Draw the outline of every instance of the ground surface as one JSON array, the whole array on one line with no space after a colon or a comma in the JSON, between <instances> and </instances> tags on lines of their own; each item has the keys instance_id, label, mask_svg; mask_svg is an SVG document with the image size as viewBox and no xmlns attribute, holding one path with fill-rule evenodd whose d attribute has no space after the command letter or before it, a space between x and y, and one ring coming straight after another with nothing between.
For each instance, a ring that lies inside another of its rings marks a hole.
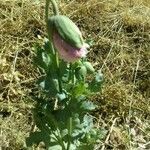
<instances>
[{"instance_id":1,"label":"ground surface","mask_svg":"<svg viewBox=\"0 0 150 150\"><path fill-rule=\"evenodd\" d=\"M93 113L96 118L96 127L103 128L109 132L103 139L100 144L103 145L100 149L131 150L139 150L150 149L150 1L148 0L74 0L58 0L62 13L68 16L75 21L82 31L85 38L91 41L93 45L91 47L88 54L89 59L97 69L101 69L105 77L105 81L103 86L102 93L92 99L100 107L97 111ZM41 42L46 35L44 19L44 1L40 0L0 0L0 149L5 150L18 150L23 148L25 139L28 135L31 129L32 123L32 118L31 109L33 105L31 97L34 93L35 89L35 82L39 74L38 70L33 65L33 59L34 52L32 48L35 42Z\"/></svg>"}]
</instances>

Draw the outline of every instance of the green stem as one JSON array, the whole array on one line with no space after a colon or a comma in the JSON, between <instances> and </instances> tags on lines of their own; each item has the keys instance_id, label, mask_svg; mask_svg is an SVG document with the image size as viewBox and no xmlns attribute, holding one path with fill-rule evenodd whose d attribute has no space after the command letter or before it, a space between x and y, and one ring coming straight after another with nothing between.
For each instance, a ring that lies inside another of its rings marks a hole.
<instances>
[{"instance_id":1,"label":"green stem","mask_svg":"<svg viewBox=\"0 0 150 150\"><path fill-rule=\"evenodd\" d=\"M49 30L48 24L49 25L48 23L49 11L48 12L49 8L50 0L46 0L45 11L45 19L46 25L48 36L49 41L52 49L53 54L55 54L54 48L52 43L51 36L51 32Z\"/></svg>"},{"instance_id":2,"label":"green stem","mask_svg":"<svg viewBox=\"0 0 150 150\"><path fill-rule=\"evenodd\" d=\"M55 0L51 0L51 1L53 8L54 15L59 15L59 11L58 6Z\"/></svg>"},{"instance_id":3,"label":"green stem","mask_svg":"<svg viewBox=\"0 0 150 150\"><path fill-rule=\"evenodd\" d=\"M70 69L69 78L74 86L75 83L75 78L74 73L75 71L73 67L73 64L70 63Z\"/></svg>"},{"instance_id":4,"label":"green stem","mask_svg":"<svg viewBox=\"0 0 150 150\"><path fill-rule=\"evenodd\" d=\"M53 9L54 15L59 15L59 11L58 6L55 0L50 0L46 0L46 4L45 11L46 23L48 20L48 10L50 1L51 1L51 2Z\"/></svg>"},{"instance_id":5,"label":"green stem","mask_svg":"<svg viewBox=\"0 0 150 150\"><path fill-rule=\"evenodd\" d=\"M51 36L48 29L48 22L49 10L48 12L49 8L49 5L50 1L48 0L46 0L45 11L45 19L47 31L49 40L51 43Z\"/></svg>"},{"instance_id":6,"label":"green stem","mask_svg":"<svg viewBox=\"0 0 150 150\"><path fill-rule=\"evenodd\" d=\"M48 37L51 44L52 50L55 56L55 62L57 67L57 71L56 72L58 77L59 91L61 94L62 92L62 87L60 75L59 62L58 55L57 51L55 51L53 44L51 41L51 36L48 28L48 24L49 10L48 12L49 8L50 1L51 1L53 7L53 11L55 15L58 15L59 13L57 4L55 0L50 0L46 0L45 13L45 18L47 29Z\"/></svg>"},{"instance_id":7,"label":"green stem","mask_svg":"<svg viewBox=\"0 0 150 150\"><path fill-rule=\"evenodd\" d=\"M68 132L68 141L67 150L71 149L70 148L71 142L72 128L72 117L69 118Z\"/></svg>"},{"instance_id":8,"label":"green stem","mask_svg":"<svg viewBox=\"0 0 150 150\"><path fill-rule=\"evenodd\" d=\"M55 57L57 69L58 82L59 86L59 92L62 93L62 84L60 74L60 70L59 61L58 54L55 50L56 54L55 52Z\"/></svg>"},{"instance_id":9,"label":"green stem","mask_svg":"<svg viewBox=\"0 0 150 150\"><path fill-rule=\"evenodd\" d=\"M48 0L46 0L45 11L45 19L47 26L48 24L48 16L49 12L48 14L49 5L50 1Z\"/></svg>"}]
</instances>

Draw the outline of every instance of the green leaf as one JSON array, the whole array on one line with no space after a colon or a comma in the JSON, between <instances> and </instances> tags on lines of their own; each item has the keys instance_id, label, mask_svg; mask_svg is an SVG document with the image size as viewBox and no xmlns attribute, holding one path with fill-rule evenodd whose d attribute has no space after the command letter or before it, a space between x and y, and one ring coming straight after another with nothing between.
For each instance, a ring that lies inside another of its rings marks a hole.
<instances>
[{"instance_id":1,"label":"green leaf","mask_svg":"<svg viewBox=\"0 0 150 150\"><path fill-rule=\"evenodd\" d=\"M46 91L49 95L54 96L58 93L59 89L58 80L57 79L53 79L51 76L47 76L45 77L41 77L38 81L37 83L43 88L44 91L45 89L45 93Z\"/></svg>"},{"instance_id":2,"label":"green leaf","mask_svg":"<svg viewBox=\"0 0 150 150\"><path fill-rule=\"evenodd\" d=\"M87 85L83 82L78 83L72 90L71 93L74 97L76 97L80 96L86 93L86 91Z\"/></svg>"},{"instance_id":3,"label":"green leaf","mask_svg":"<svg viewBox=\"0 0 150 150\"><path fill-rule=\"evenodd\" d=\"M58 126L57 123L57 122L53 114L49 113L50 114L46 114L45 116L46 117L42 119L44 120L48 123L47 124L51 129L52 130L56 130Z\"/></svg>"},{"instance_id":4,"label":"green leaf","mask_svg":"<svg viewBox=\"0 0 150 150\"><path fill-rule=\"evenodd\" d=\"M75 75L78 80L84 80L86 76L87 72L87 68L83 65L75 69Z\"/></svg>"},{"instance_id":5,"label":"green leaf","mask_svg":"<svg viewBox=\"0 0 150 150\"><path fill-rule=\"evenodd\" d=\"M84 129L85 132L89 132L93 127L93 117L89 115L85 115L83 119L83 123Z\"/></svg>"},{"instance_id":6,"label":"green leaf","mask_svg":"<svg viewBox=\"0 0 150 150\"><path fill-rule=\"evenodd\" d=\"M59 145L54 145L56 146L49 147L48 150L62 150L62 147ZM76 145L72 144L71 143L70 148L69 150L77 150L76 147ZM65 143L66 148L67 146L67 144Z\"/></svg>"},{"instance_id":7,"label":"green leaf","mask_svg":"<svg viewBox=\"0 0 150 150\"><path fill-rule=\"evenodd\" d=\"M96 108L96 104L95 106L92 102L88 101L84 101L83 103L82 101L81 109L86 110L94 110Z\"/></svg>"},{"instance_id":8,"label":"green leaf","mask_svg":"<svg viewBox=\"0 0 150 150\"><path fill-rule=\"evenodd\" d=\"M67 98L67 97L66 93L62 92L64 93L57 93L56 97L57 97L59 101L61 101Z\"/></svg>"},{"instance_id":9,"label":"green leaf","mask_svg":"<svg viewBox=\"0 0 150 150\"><path fill-rule=\"evenodd\" d=\"M76 149L79 150L93 150L94 149L94 145L89 145L87 142L86 144L82 144Z\"/></svg>"},{"instance_id":10,"label":"green leaf","mask_svg":"<svg viewBox=\"0 0 150 150\"><path fill-rule=\"evenodd\" d=\"M104 80L103 75L103 74L99 72L95 74L95 77L88 85L89 90L94 93L100 92L102 84Z\"/></svg>"},{"instance_id":11,"label":"green leaf","mask_svg":"<svg viewBox=\"0 0 150 150\"><path fill-rule=\"evenodd\" d=\"M48 150L62 150L62 147L59 145L56 145L49 147Z\"/></svg>"},{"instance_id":12,"label":"green leaf","mask_svg":"<svg viewBox=\"0 0 150 150\"><path fill-rule=\"evenodd\" d=\"M98 84L99 83L103 82L103 78L104 80L103 75L99 70L97 74L96 75L95 80Z\"/></svg>"},{"instance_id":13,"label":"green leaf","mask_svg":"<svg viewBox=\"0 0 150 150\"><path fill-rule=\"evenodd\" d=\"M43 52L42 55L42 59L45 64L47 67L52 63L50 58L47 54Z\"/></svg>"},{"instance_id":14,"label":"green leaf","mask_svg":"<svg viewBox=\"0 0 150 150\"><path fill-rule=\"evenodd\" d=\"M60 73L59 71L60 75L61 76L62 76L67 73L68 73L68 67L67 63L62 60L61 59L59 65L59 69Z\"/></svg>"},{"instance_id":15,"label":"green leaf","mask_svg":"<svg viewBox=\"0 0 150 150\"><path fill-rule=\"evenodd\" d=\"M44 133L45 132L40 132L36 131L36 132L30 134L30 136L26 139L26 143L27 147L31 147L33 144L37 144L37 145L41 142L43 141L46 145L49 145L50 141L50 136Z\"/></svg>"},{"instance_id":16,"label":"green leaf","mask_svg":"<svg viewBox=\"0 0 150 150\"><path fill-rule=\"evenodd\" d=\"M106 137L108 132L109 131L104 128L100 128L98 129L93 129L96 131L93 131L97 133L96 134L92 132L91 133L91 137L95 139L96 141L99 140L97 141L101 140L104 140Z\"/></svg>"},{"instance_id":17,"label":"green leaf","mask_svg":"<svg viewBox=\"0 0 150 150\"><path fill-rule=\"evenodd\" d=\"M41 131L41 132L45 133L49 133L50 134L51 133L51 129L47 126L47 120L45 118L44 114L43 114L39 112L38 113L34 113L34 120L37 126Z\"/></svg>"},{"instance_id":18,"label":"green leaf","mask_svg":"<svg viewBox=\"0 0 150 150\"><path fill-rule=\"evenodd\" d=\"M53 45L46 37L44 40L44 45L43 45L45 52L47 52L49 54L53 54L53 56L55 52L54 51Z\"/></svg>"},{"instance_id":19,"label":"green leaf","mask_svg":"<svg viewBox=\"0 0 150 150\"><path fill-rule=\"evenodd\" d=\"M52 63L51 56L46 53L43 49L44 48L40 47L40 45L36 45L35 50L36 48L36 56L34 58L34 63L41 68L44 69L44 70L46 73L49 69L49 67Z\"/></svg>"}]
</instances>

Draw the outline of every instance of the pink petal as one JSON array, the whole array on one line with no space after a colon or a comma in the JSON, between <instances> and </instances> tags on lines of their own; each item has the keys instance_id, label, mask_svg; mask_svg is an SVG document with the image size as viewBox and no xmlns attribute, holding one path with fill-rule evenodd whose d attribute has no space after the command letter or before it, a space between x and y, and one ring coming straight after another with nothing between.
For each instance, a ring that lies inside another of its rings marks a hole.
<instances>
[{"instance_id":1,"label":"pink petal","mask_svg":"<svg viewBox=\"0 0 150 150\"><path fill-rule=\"evenodd\" d=\"M60 58L61 58L65 61L70 62L74 62L79 59L83 57L86 57L87 51L87 49L88 45L86 44L82 44L84 45L80 48L77 48L73 47L67 43L60 37L58 33L54 32L53 36L53 40L55 48L57 49L60 56Z\"/></svg>"}]
</instances>

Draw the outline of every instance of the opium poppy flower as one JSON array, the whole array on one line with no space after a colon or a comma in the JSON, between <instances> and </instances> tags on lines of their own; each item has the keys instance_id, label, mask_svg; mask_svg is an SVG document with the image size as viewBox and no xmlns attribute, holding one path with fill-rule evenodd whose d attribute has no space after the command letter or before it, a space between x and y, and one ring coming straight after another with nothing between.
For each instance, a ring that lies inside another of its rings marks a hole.
<instances>
[{"instance_id":1,"label":"opium poppy flower","mask_svg":"<svg viewBox=\"0 0 150 150\"><path fill-rule=\"evenodd\" d=\"M88 44L84 43L82 36L82 35L79 29L68 17L60 15L58 15L51 17L49 20L49 26L52 28L49 28L49 32L51 33L51 38L55 48L56 48L61 59L68 62L74 62L83 57L86 57L87 52Z\"/></svg>"}]
</instances>

